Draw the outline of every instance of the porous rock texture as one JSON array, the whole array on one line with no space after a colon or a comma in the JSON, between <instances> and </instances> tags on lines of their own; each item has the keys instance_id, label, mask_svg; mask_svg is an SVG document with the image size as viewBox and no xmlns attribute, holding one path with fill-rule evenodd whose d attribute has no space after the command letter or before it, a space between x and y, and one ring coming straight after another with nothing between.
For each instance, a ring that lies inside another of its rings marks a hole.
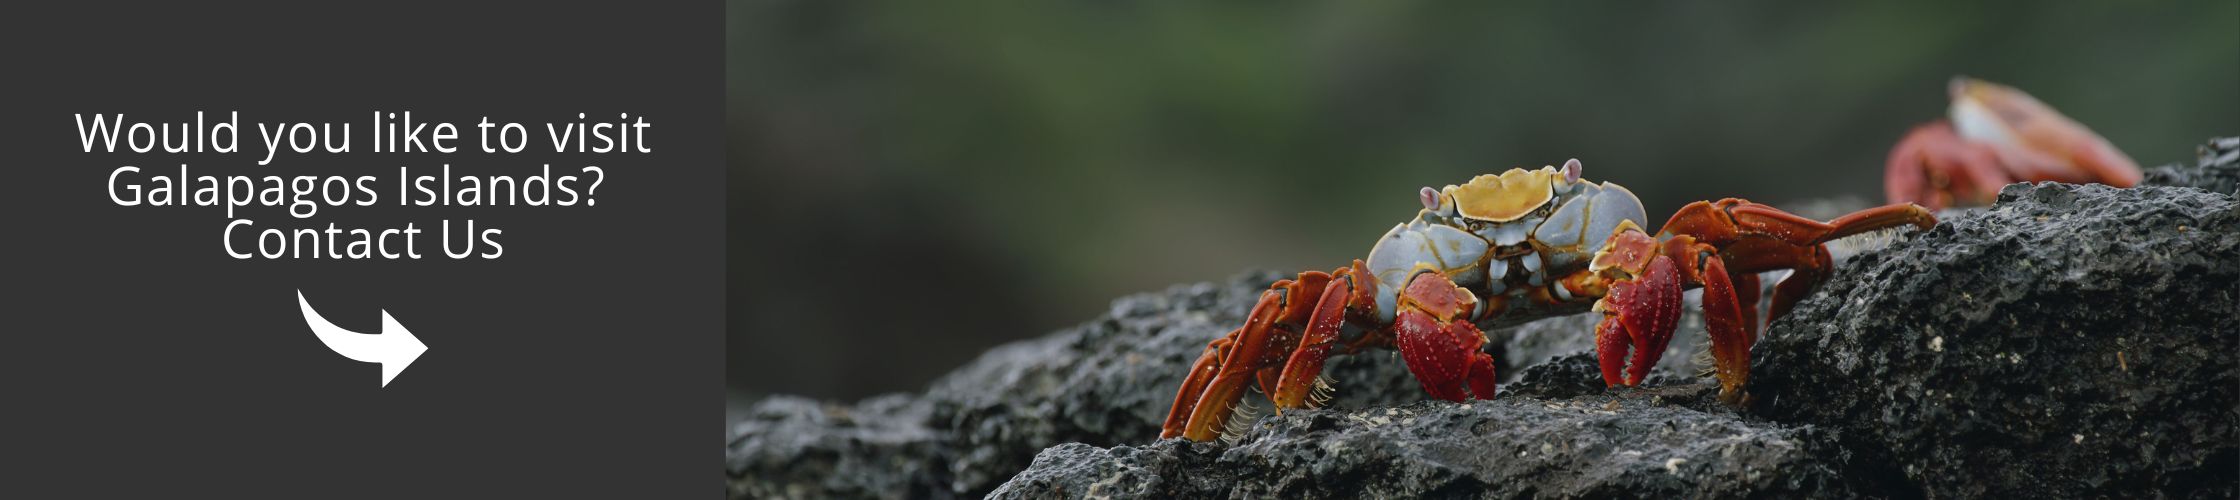
<instances>
[{"instance_id":1,"label":"porous rock texture","mask_svg":"<svg viewBox=\"0 0 2240 500\"><path fill-rule=\"evenodd\" d=\"M1043 451L1029 468L990 495L994 498L1169 497L1321 498L1516 497L1640 498L1777 496L1782 497L1845 496L1877 491L1867 480L1886 473L1868 469L1816 428L1744 419L1716 401L1714 383L1687 383L1640 390L1575 390L1568 377L1596 371L1592 356L1583 353L1526 369L1516 394L1474 402L1419 401L1395 406L1306 410L1265 417L1226 444L1167 440L1104 448L1071 443ZM1559 388L1535 386L1551 379Z\"/></svg>"},{"instance_id":2,"label":"porous rock texture","mask_svg":"<svg viewBox=\"0 0 2240 500\"><path fill-rule=\"evenodd\" d=\"M2240 302L2240 211L2232 196L2190 188L2151 186L2128 189L2047 183L2010 185L1991 209L1949 218L1911 241L1854 257L1843 273L1773 326L1771 335L1755 347L1751 390L1756 396L1755 414L1771 420L1823 425L1839 430L1845 447L1885 459L1899 467L1906 482L1937 497L2233 496L2240 467Z\"/></svg>"},{"instance_id":3,"label":"porous rock texture","mask_svg":"<svg viewBox=\"0 0 2240 500\"><path fill-rule=\"evenodd\" d=\"M2192 187L2215 193L2240 196L2240 137L2225 137L2212 139L2198 147L2196 164L2192 165L2174 164L2145 168L2143 183L2149 185Z\"/></svg>"},{"instance_id":4,"label":"porous rock texture","mask_svg":"<svg viewBox=\"0 0 2240 500\"><path fill-rule=\"evenodd\" d=\"M933 383L923 394L879 396L854 405L822 404L791 397L771 397L755 405L732 431L726 454L729 492L738 497L971 497L983 495L1020 470L1043 448L1072 441L1103 446L1152 442L1182 376L1207 342L1234 327L1267 284L1278 278L1274 273L1251 273L1224 283L1191 285L1119 299L1105 317L1042 337L1000 346ZM1335 358L1327 370L1339 388L1339 404L1366 406L1409 401L1420 391L1402 366L1376 356Z\"/></svg>"},{"instance_id":5,"label":"porous rock texture","mask_svg":"<svg viewBox=\"0 0 2240 500\"><path fill-rule=\"evenodd\" d=\"M824 403L776 395L754 404L731 430L726 452L727 488L736 497L972 497L984 495L1028 465L1046 447L1075 442L1098 446L1137 445L1153 442L1183 376L1209 341L1236 327L1267 284L1288 275L1254 271L1219 284L1203 283L1118 299L1105 317L1042 337L1000 346L933 383L925 393L881 396L850 405ZM1382 350L1332 358L1324 373L1337 389L1330 408L1379 408L1424 400L1423 392L1394 352ZM1590 348L1595 316L1582 315L1535 322L1489 333L1502 378L1514 378L1518 367ZM1700 333L1701 317L1690 308L1655 377L1676 377L1696 370L1688 364ZM1599 372L1589 367L1575 386L1599 391ZM1245 399L1266 408L1265 397L1249 393Z\"/></svg>"}]
</instances>

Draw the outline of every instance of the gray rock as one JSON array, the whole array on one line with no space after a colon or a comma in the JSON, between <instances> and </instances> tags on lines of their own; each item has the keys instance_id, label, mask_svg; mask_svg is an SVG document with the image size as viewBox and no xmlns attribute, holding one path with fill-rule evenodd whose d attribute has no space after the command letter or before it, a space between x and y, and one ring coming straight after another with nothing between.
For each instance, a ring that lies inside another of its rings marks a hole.
<instances>
[{"instance_id":1,"label":"gray rock","mask_svg":"<svg viewBox=\"0 0 2240 500\"><path fill-rule=\"evenodd\" d=\"M1503 386L1501 394L1497 398L1510 396L1541 399L1568 399L1582 396L1602 394L1607 391L1599 369L1598 361L1592 352L1579 352L1570 355L1554 358L1545 363L1526 369L1514 383ZM1653 375L1651 382L1662 381ZM1649 384L1654 386L1663 384Z\"/></svg>"},{"instance_id":2,"label":"gray rock","mask_svg":"<svg viewBox=\"0 0 2240 500\"><path fill-rule=\"evenodd\" d=\"M937 381L925 396L934 409L929 425L946 431L952 493L981 495L1026 466L1041 449L1068 441L1104 445L1154 441L1184 375L1208 342L1242 323L1244 313L1276 274L1253 272L1222 286L1198 284L1118 300L1106 318L1035 340L999 347L974 363ZM1335 358L1325 371L1338 389L1336 406L1382 405L1420 399L1420 390L1404 367L1376 355Z\"/></svg>"},{"instance_id":3,"label":"gray rock","mask_svg":"<svg viewBox=\"0 0 2240 500\"><path fill-rule=\"evenodd\" d=\"M1755 349L1752 384L1756 414L1772 420L1826 425L1841 430L1845 447L1898 465L1904 479L1936 497L2235 496L2240 457L2240 362L2240 210L2231 196L2190 188L2144 187L2129 189L2045 183L2009 185L1992 208L1953 217L1902 244L1863 254L1775 327Z\"/></svg>"},{"instance_id":4,"label":"gray rock","mask_svg":"<svg viewBox=\"0 0 2240 500\"><path fill-rule=\"evenodd\" d=\"M1022 469L1044 448L1068 442L1105 446L1154 442L1183 375L1208 342L1236 327L1266 285L1289 274L1256 271L1219 284L1187 285L1119 299L1105 317L1042 337L1000 346L933 383L923 395L890 395L853 405L822 404L778 396L753 405L742 423L733 427L726 455L729 490L742 496L981 496ZM1331 408L1372 408L1424 400L1421 389L1392 350L1333 357L1324 371L1337 389ZM1518 368L1590 348L1596 316L1589 314L1541 321L1489 333L1503 377L1513 377ZM1698 370L1690 365L1702 324L1691 306L1658 372L1677 379ZM802 456L822 457L809 469L795 463ZM1264 396L1249 394L1246 399L1265 409ZM1579 382L1600 384L1599 371ZM873 464L906 464L883 469Z\"/></svg>"},{"instance_id":5,"label":"gray rock","mask_svg":"<svg viewBox=\"0 0 2240 500\"><path fill-rule=\"evenodd\" d=\"M1522 372L1519 368L1535 366L1565 356L1592 351L1596 325L1603 319L1599 313L1589 313L1547 319L1487 333L1490 340L1489 350L1495 355L1500 378L1505 382L1512 381ZM1709 366L1708 353L1702 350L1707 339L1700 310L1700 293L1696 291L1685 292L1681 316L1674 334L1650 376L1691 377ZM1603 384L1598 367L1582 383Z\"/></svg>"},{"instance_id":6,"label":"gray rock","mask_svg":"<svg viewBox=\"0 0 2240 500\"><path fill-rule=\"evenodd\" d=\"M2142 184L2151 185L2197 188L2216 193L2240 196L2240 137L2213 138L2199 147L2196 165L2175 164L2145 168Z\"/></svg>"},{"instance_id":7,"label":"gray rock","mask_svg":"<svg viewBox=\"0 0 2240 500\"><path fill-rule=\"evenodd\" d=\"M1823 431L1740 418L1712 403L1708 412L1674 403L1706 404L1716 387L1700 384L1553 400L1511 397L1465 403L1422 401L1394 407L1295 411L1264 418L1232 445L1169 440L1105 448L1072 443L1044 450L1029 468L994 492L991 498L1198 497L1288 498L1544 497L1636 498L1647 497L1799 497L1854 496L1871 488L1859 482L1876 474L1849 470Z\"/></svg>"},{"instance_id":8,"label":"gray rock","mask_svg":"<svg viewBox=\"0 0 2240 500\"><path fill-rule=\"evenodd\" d=\"M1106 317L1040 338L1000 346L937 381L922 395L890 395L854 405L819 404L789 397L773 397L752 406L743 422L733 427L726 452L728 486L735 496L949 497L983 495L1024 467L1043 448L1069 442L1109 445L1153 442L1183 375L1208 342L1236 327L1262 289L1282 275L1262 272L1243 275L1222 284L1196 284L1119 299ZM1333 407L1368 407L1422 399L1421 390L1398 360L1384 354L1333 358L1326 371L1338 389Z\"/></svg>"},{"instance_id":9,"label":"gray rock","mask_svg":"<svg viewBox=\"0 0 2240 500\"><path fill-rule=\"evenodd\" d=\"M767 398L753 407L734 431L735 437L728 447L726 470L753 473L752 480L733 479L728 485L731 496L748 498L875 497L927 496L942 475L927 458L937 455L935 433L924 425L929 408L914 398L897 395L873 398L852 406L828 405L804 398L781 396Z\"/></svg>"}]
</instances>

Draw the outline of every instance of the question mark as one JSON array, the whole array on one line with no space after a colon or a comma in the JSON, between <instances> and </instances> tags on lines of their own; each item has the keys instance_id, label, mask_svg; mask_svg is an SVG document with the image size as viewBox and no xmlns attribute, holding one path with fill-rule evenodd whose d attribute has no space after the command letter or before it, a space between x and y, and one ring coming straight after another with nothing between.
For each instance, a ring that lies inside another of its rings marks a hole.
<instances>
[{"instance_id":1,"label":"question mark","mask_svg":"<svg viewBox=\"0 0 2240 500\"><path fill-rule=\"evenodd\" d=\"M595 192L603 181L604 177L603 169L596 166L587 166L582 171L598 174L593 183L586 191L587 200L585 205L589 206L596 206Z\"/></svg>"}]
</instances>

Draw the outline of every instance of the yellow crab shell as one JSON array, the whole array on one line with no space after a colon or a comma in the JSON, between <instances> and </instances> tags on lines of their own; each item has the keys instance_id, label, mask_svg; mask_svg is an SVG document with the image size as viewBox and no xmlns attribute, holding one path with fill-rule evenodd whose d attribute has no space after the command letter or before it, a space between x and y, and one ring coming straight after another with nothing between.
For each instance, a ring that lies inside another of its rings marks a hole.
<instances>
[{"instance_id":1,"label":"yellow crab shell","mask_svg":"<svg viewBox=\"0 0 2240 500\"><path fill-rule=\"evenodd\" d=\"M1457 214L1470 219L1494 222L1506 222L1518 219L1545 205L1553 198L1555 181L1566 175L1552 166L1533 170L1513 168L1499 175L1487 174L1477 176L1465 184L1445 186L1441 191L1456 203Z\"/></svg>"}]
</instances>

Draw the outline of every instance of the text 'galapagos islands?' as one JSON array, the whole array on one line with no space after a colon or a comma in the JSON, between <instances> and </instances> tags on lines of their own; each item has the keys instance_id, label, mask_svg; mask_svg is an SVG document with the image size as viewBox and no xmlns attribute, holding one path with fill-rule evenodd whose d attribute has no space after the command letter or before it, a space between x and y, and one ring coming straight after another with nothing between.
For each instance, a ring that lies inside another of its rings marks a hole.
<instances>
[{"instance_id":1,"label":"text 'galapagos islands?'","mask_svg":"<svg viewBox=\"0 0 2240 500\"><path fill-rule=\"evenodd\" d=\"M591 159L653 152L646 139L651 122L629 113L569 113L557 120L516 122L483 117L457 122L424 120L408 111L373 111L364 122L245 122L239 110L219 115L202 112L150 121L128 114L74 114L83 152L125 158L107 174L107 195L115 205L130 207L200 207L223 216L223 224L213 224L215 249L234 259L421 259L439 255L452 259L498 259L506 253L503 228L471 218L398 221L394 224L346 225L324 219L329 212L387 205L422 212L462 213L478 207L526 207L537 210L580 210L595 206L607 172L593 162L576 165L506 161L507 155L530 153L581 156ZM454 164L449 154L478 152L501 160ZM215 164L196 164L168 159L163 154L225 159Z\"/></svg>"}]
</instances>

